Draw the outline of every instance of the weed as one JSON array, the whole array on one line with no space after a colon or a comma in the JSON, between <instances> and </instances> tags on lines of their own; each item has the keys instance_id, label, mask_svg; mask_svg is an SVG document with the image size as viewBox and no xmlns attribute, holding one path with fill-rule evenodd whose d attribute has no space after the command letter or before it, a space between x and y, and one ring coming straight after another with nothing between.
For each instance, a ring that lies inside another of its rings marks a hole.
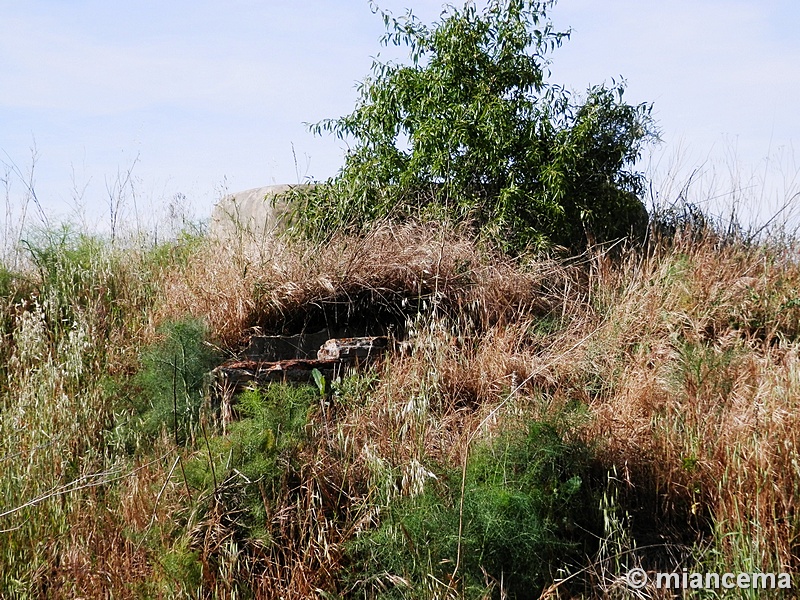
<instances>
[{"instance_id":1,"label":"weed","mask_svg":"<svg viewBox=\"0 0 800 600\"><path fill-rule=\"evenodd\" d=\"M205 579L215 581L214 586L231 587L243 591L256 582L256 566L268 570L270 552L279 554L286 541L285 527L280 513L295 501L296 490L302 466L297 459L307 437L306 430L310 407L314 406L317 395L316 388L273 385L266 388L248 390L239 395L236 406L241 418L231 425L227 435L206 439L206 452L200 451L185 467L189 485L201 492L202 517L191 533L198 560L203 566Z\"/></svg>"},{"instance_id":2,"label":"weed","mask_svg":"<svg viewBox=\"0 0 800 600\"><path fill-rule=\"evenodd\" d=\"M152 437L158 434L164 427L173 436L176 444L182 445L195 435L195 429L199 421L200 410L204 397L207 373L215 365L215 353L205 344L206 326L193 318L165 324L159 329L162 339L144 351L141 359L142 368L136 379L141 391L144 432Z\"/></svg>"},{"instance_id":3,"label":"weed","mask_svg":"<svg viewBox=\"0 0 800 600\"><path fill-rule=\"evenodd\" d=\"M623 597L621 571L634 566L721 571L798 571L800 349L797 336L800 274L794 242L753 244L709 230L674 231L644 251L592 249L570 261L502 257L455 228L381 225L358 237L335 234L327 245L276 242L222 249L197 237L152 246L138 238L128 244L62 230L28 238L28 252L1 281L0 318L0 595L6 597L443 598L577 595ZM273 332L334 318L376 320L388 314L404 341L368 370L308 387L270 386L232 399L230 419L221 431L203 392L205 372L217 361L214 343L232 350L258 325Z\"/></svg>"},{"instance_id":4,"label":"weed","mask_svg":"<svg viewBox=\"0 0 800 600\"><path fill-rule=\"evenodd\" d=\"M446 582L469 598L482 598L488 593L513 598L531 597L533 590L542 588L558 571L574 563L591 545L590 532L597 531L599 515L585 508L596 504L590 482L590 453L580 443L566 441L553 425L539 421L531 423L526 432L507 432L492 443L478 447L469 459L464 490L462 539L459 540L459 472L446 472L429 482L422 493L393 501L379 530L362 536L350 546L355 563L354 574L367 597L376 597L382 587L392 590L387 597L418 597L430 580Z\"/></svg>"}]
</instances>

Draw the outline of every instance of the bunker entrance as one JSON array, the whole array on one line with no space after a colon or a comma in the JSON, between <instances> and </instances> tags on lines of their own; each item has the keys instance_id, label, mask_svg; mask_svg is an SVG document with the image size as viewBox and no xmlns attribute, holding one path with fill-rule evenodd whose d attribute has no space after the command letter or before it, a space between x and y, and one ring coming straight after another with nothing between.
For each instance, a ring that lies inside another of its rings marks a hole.
<instances>
[{"instance_id":1,"label":"bunker entrance","mask_svg":"<svg viewBox=\"0 0 800 600\"><path fill-rule=\"evenodd\" d=\"M418 312L424 303L419 298L411 299L397 292L370 290L356 294L316 300L287 310L263 311L253 322L253 326L246 345L236 357L220 365L213 373L215 381L236 391L253 384L263 384L273 382L307 382L313 380L315 370L324 376L334 378L346 369L364 367L404 340L407 320Z\"/></svg>"}]
</instances>

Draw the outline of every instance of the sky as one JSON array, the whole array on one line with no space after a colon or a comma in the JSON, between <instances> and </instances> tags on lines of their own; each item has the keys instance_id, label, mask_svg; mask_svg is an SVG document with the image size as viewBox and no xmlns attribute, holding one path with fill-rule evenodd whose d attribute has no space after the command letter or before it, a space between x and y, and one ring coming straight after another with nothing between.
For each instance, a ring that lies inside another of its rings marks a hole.
<instances>
[{"instance_id":1,"label":"sky","mask_svg":"<svg viewBox=\"0 0 800 600\"><path fill-rule=\"evenodd\" d=\"M340 140L310 135L305 124L350 113L358 96L356 84L369 74L373 59L402 59L404 53L377 43L385 28L366 0L263 0L193 1L35 0L0 2L0 176L7 205L23 204L33 165L33 187L45 218L30 208L27 219L77 218L100 228L110 220L110 197L123 198L125 219L177 207L203 219L222 194L266 185L328 178L342 165L345 146ZM717 197L717 211L736 200L742 213L765 216L800 189L792 148L800 139L800 6L796 0L602 0L561 0L549 13L556 29L572 28L572 38L552 55L551 80L581 94L587 87L625 77L628 103L650 102L663 140L642 162L662 200L673 199L694 172L698 196ZM378 0L380 7L399 15L409 8L426 23L438 19L443 4L438 0Z\"/></svg>"}]
</instances>

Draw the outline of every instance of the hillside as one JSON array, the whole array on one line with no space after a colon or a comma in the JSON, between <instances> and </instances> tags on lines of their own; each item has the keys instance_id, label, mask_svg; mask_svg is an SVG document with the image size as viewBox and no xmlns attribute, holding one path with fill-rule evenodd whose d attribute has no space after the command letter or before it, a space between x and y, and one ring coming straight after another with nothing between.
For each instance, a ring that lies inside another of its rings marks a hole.
<instances>
[{"instance_id":1,"label":"hillside","mask_svg":"<svg viewBox=\"0 0 800 600\"><path fill-rule=\"evenodd\" d=\"M337 236L323 245L293 241L218 245L202 236L185 234L170 242L108 240L64 229L42 234L25 245L23 260L0 271L0 596L11 598L569 598L632 597L623 575L634 567L663 572L797 572L800 486L800 271L795 243L770 239L757 243L691 223L650 239L645 248L596 247L570 259L526 255L512 259L444 224L383 224L359 236ZM207 372L243 348L253 333L295 333L333 317L340 323L386 322L404 343L368 368L306 385L271 384L235 395L209 386ZM652 584L635 597L672 597Z\"/></svg>"}]
</instances>

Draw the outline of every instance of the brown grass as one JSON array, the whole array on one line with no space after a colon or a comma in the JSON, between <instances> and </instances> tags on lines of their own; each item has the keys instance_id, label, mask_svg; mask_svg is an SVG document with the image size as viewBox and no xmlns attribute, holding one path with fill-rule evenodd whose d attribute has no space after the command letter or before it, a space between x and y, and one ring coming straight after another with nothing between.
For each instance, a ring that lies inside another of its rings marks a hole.
<instances>
[{"instance_id":1,"label":"brown grass","mask_svg":"<svg viewBox=\"0 0 800 600\"><path fill-rule=\"evenodd\" d=\"M207 319L216 336L228 346L237 346L249 329L257 326L267 330L279 330L298 315L339 304L345 312L344 318L357 316L353 311L365 309L401 317L415 314L417 305L437 309L472 326L486 327L518 318L520 311L547 311L560 290L553 290L552 274L558 271L556 263L532 263L525 271L509 259L490 253L485 257L468 237L447 227L384 224L363 237L335 236L323 246L277 241L248 248L207 245L187 264L165 274L165 300L155 319L160 320L189 314Z\"/></svg>"},{"instance_id":2,"label":"brown grass","mask_svg":"<svg viewBox=\"0 0 800 600\"><path fill-rule=\"evenodd\" d=\"M120 377L134 368L138 349L162 321L190 315L206 320L215 342L228 349L239 349L253 329L284 332L319 312L337 307L344 319L392 315L401 321L409 352L392 354L341 401L313 413L298 480L285 488L268 518L271 530L281 533L271 546L240 538L228 513L223 485L212 498L193 497L177 466L184 451L171 447L167 436L137 458L103 445L112 409L104 404L62 447L76 454L96 452L84 468L103 469L118 460L128 475L112 485L68 493L37 533L47 542L29 580L50 597L132 597L142 589L160 597L194 595L163 565L164 555L186 545L202 561L202 592L208 597L233 598L236 583L246 582L257 598L321 598L318 590L337 591L348 539L380 522L381 508L397 496L418 493L432 475L432 465L462 466L473 440L489 438L515 422L583 406L587 416L573 430L597 450L598 468L617 472L619 503L632 514L630 536L682 545L703 564L733 570L798 571L800 487L800 268L795 247L722 240L712 232L682 237L645 252L621 252L613 258L599 248L570 261L538 260L514 261L480 247L459 231L447 227L382 225L363 238L334 237L325 247L277 242L248 249L199 244L185 260L174 260L148 274L149 301L138 288L144 271L132 267L118 283L120 304L143 311L137 319L115 324L105 303L96 304L86 330L104 327L116 348L97 355L82 380L54 366L55 345L36 358L36 343L22 344L20 329L35 309L8 305L0 317L9 346L0 410L18 397L35 406L33 387L46 384L78 414L101 393L82 394L108 372ZM63 484L64 464L24 463L35 458L37 436L17 441L25 456L15 461L16 477L35 473L41 480L36 493ZM1 431L12 434L8 411L0 416ZM23 527L21 519L0 521L0 529ZM13 450L4 439L1 454Z\"/></svg>"},{"instance_id":3,"label":"brown grass","mask_svg":"<svg viewBox=\"0 0 800 600\"><path fill-rule=\"evenodd\" d=\"M605 460L633 471L631 485L653 494L664 522L681 529L716 527L723 564L739 565L748 546L758 554L748 557L765 570L797 570L797 517L800 483L796 449L800 438L797 344L800 318L796 301L800 294L800 268L792 249L723 244L711 234L698 243L681 241L645 260L624 264L597 277L606 307L595 344L585 349L588 355L570 362L578 368L588 360L605 385L589 405L596 417L587 435L604 441Z\"/></svg>"}]
</instances>

